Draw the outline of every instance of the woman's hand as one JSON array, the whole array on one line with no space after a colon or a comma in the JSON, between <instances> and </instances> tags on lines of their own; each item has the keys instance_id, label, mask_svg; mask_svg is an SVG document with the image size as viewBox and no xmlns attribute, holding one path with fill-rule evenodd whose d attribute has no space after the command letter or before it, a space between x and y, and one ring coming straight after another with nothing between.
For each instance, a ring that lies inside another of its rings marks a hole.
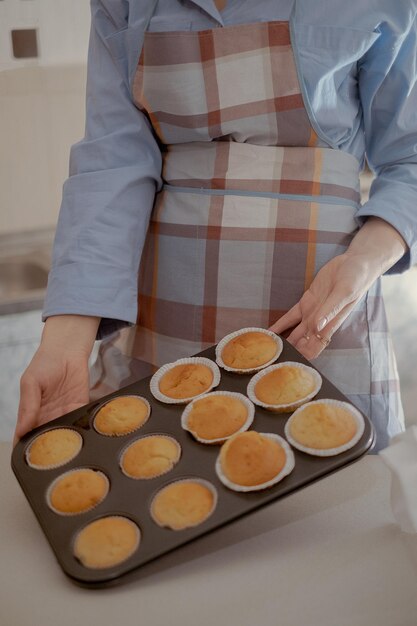
<instances>
[{"instance_id":1,"label":"woman's hand","mask_svg":"<svg viewBox=\"0 0 417 626\"><path fill-rule=\"evenodd\" d=\"M333 335L376 279L391 267L407 251L407 246L399 233L385 221L371 216L353 239L347 251L328 262L317 274L299 302L269 328L275 332L280 333L293 328L287 340L309 360L316 358L329 343Z\"/></svg>"},{"instance_id":2,"label":"woman's hand","mask_svg":"<svg viewBox=\"0 0 417 626\"><path fill-rule=\"evenodd\" d=\"M87 403L89 399L89 385L88 362L99 323L99 318L83 316L65 315L51 317L46 321L41 344L21 379L21 394L14 443L27 432L35 427L48 422Z\"/></svg>"},{"instance_id":3,"label":"woman's hand","mask_svg":"<svg viewBox=\"0 0 417 626\"><path fill-rule=\"evenodd\" d=\"M289 328L293 329L287 340L309 360L316 358L326 346L333 335L374 281L378 275L372 267L365 269L368 259L362 255L351 255L347 252L334 258L319 271L308 289L297 304L279 319L271 328L274 332L281 333Z\"/></svg>"}]
</instances>

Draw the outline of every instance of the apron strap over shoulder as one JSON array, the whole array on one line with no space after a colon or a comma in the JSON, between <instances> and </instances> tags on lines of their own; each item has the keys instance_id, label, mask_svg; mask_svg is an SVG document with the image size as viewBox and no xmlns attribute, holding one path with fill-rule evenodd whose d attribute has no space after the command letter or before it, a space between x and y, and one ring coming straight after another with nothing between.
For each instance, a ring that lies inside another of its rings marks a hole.
<instances>
[{"instance_id":1,"label":"apron strap over shoulder","mask_svg":"<svg viewBox=\"0 0 417 626\"><path fill-rule=\"evenodd\" d=\"M105 39L106 44L115 60L121 68L125 79L128 84L129 92L132 93L132 88L133 80L143 46L144 36L156 7L157 0L138 0L130 4L127 27L111 35Z\"/></svg>"},{"instance_id":2,"label":"apron strap over shoulder","mask_svg":"<svg viewBox=\"0 0 417 626\"><path fill-rule=\"evenodd\" d=\"M143 45L144 36L155 10L158 0L137 0L136 2L130 3L128 20L129 26L128 32L134 35L131 42L132 46L127 48L127 50L135 50L135 55L128 55L128 68L129 90L131 94L134 77Z\"/></svg>"}]
</instances>

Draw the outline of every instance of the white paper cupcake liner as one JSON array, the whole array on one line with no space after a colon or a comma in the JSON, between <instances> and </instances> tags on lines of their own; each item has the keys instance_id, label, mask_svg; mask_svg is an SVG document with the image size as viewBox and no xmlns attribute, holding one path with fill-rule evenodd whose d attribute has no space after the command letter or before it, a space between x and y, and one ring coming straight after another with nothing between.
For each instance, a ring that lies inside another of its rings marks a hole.
<instances>
[{"instance_id":1,"label":"white paper cupcake liner","mask_svg":"<svg viewBox=\"0 0 417 626\"><path fill-rule=\"evenodd\" d=\"M46 499L48 507L54 512L59 515L64 516L71 516L81 515L96 508L100 504L104 501L107 496L109 492L110 487L110 483L108 477L101 471L86 467L79 467L75 469L70 470L59 476L50 484L47 490L46 495ZM52 505L50 497L53 489L59 481L69 474L81 471L82 470L90 470L95 472L101 475L105 479L106 485L106 490L101 499L93 505L81 511L73 512L64 512L57 509Z\"/></svg>"},{"instance_id":2,"label":"white paper cupcake liner","mask_svg":"<svg viewBox=\"0 0 417 626\"><path fill-rule=\"evenodd\" d=\"M149 418L151 413L151 408L150 404L146 398L142 396L135 394L121 394L104 402L99 406L95 409L92 415L92 422L94 430L98 433L103 436L112 437L119 437L131 434L145 425ZM122 433L109 434L99 429L96 424L96 418L99 411L105 406L120 397L129 397L136 398L142 401L147 407L148 411L146 416L142 424Z\"/></svg>"},{"instance_id":3,"label":"white paper cupcake liner","mask_svg":"<svg viewBox=\"0 0 417 626\"><path fill-rule=\"evenodd\" d=\"M131 479L136 480L151 480L158 477L166 474L173 469L180 459L182 451L181 447L178 441L172 436L160 433L151 433L137 438L133 441L131 441L122 449L120 457L119 464L121 470L124 475ZM123 463L124 457L130 447L140 441L151 437L162 437L171 441L175 444L178 453L176 459L172 462L172 466L168 469L164 471L149 477L140 477L134 476L128 473L123 467Z\"/></svg>"},{"instance_id":4,"label":"white paper cupcake liner","mask_svg":"<svg viewBox=\"0 0 417 626\"><path fill-rule=\"evenodd\" d=\"M41 433L37 435L33 439L29 444L25 451L25 459L28 465L32 468L38 470L48 470L55 469L67 464L74 459L78 455L82 448L83 444L83 439L80 433L71 428L52 428ZM79 446L76 452L75 452L69 457L62 461L58 463L46 465L38 465L30 461L30 451L32 446L39 438L54 430L65 431L69 431L75 433L79 439Z\"/></svg>"},{"instance_id":5,"label":"white paper cupcake liner","mask_svg":"<svg viewBox=\"0 0 417 626\"><path fill-rule=\"evenodd\" d=\"M286 361L281 363L270 366L254 375L248 383L247 392L248 397L257 405L274 412L281 413L285 413L293 411L297 408L309 401L316 396L320 389L322 384L322 378L318 371L311 367L297 362ZM304 397L290 403L273 405L265 403L258 399L255 393L255 389L256 385L262 377L267 375L273 371L288 366L306 370L310 372L316 384L315 390Z\"/></svg>"},{"instance_id":6,"label":"white paper cupcake liner","mask_svg":"<svg viewBox=\"0 0 417 626\"><path fill-rule=\"evenodd\" d=\"M215 466L215 470L220 480L225 486L234 491L243 492L249 492L261 490L268 488L274 485L291 473L295 465L295 460L293 451L284 438L274 433L258 433L261 435L275 441L281 445L285 452L286 456L286 461L284 466L280 472L273 478L259 485L247 486L240 485L229 480L224 473L221 464L220 452L217 458Z\"/></svg>"},{"instance_id":7,"label":"white paper cupcake liner","mask_svg":"<svg viewBox=\"0 0 417 626\"><path fill-rule=\"evenodd\" d=\"M203 395L190 402L184 410L181 417L181 425L183 429L191 433L196 440L204 444L217 444L225 442L228 439L235 434L248 430L253 421L255 413L255 406L247 397L240 393L225 391L218 391L212 392ZM200 437L188 427L188 419L194 404L194 403L206 397L216 396L226 396L236 398L244 403L248 412L247 419L240 429L225 437L213 439L204 439Z\"/></svg>"},{"instance_id":8,"label":"white paper cupcake liner","mask_svg":"<svg viewBox=\"0 0 417 626\"><path fill-rule=\"evenodd\" d=\"M352 405L346 402L330 399L321 399L304 405L295 411L291 417L287 421L284 429L287 440L294 448L311 455L322 457L334 456L342 453L356 445L363 435L365 427L365 422L363 417L359 411ZM339 406L348 410L355 419L357 424L357 431L353 438L345 444L336 448L326 449L309 448L303 445L293 438L290 432L291 424L295 417L308 406L321 403L320 404L326 403L335 406Z\"/></svg>"},{"instance_id":9,"label":"white paper cupcake liner","mask_svg":"<svg viewBox=\"0 0 417 626\"><path fill-rule=\"evenodd\" d=\"M177 532L198 526L208 520L215 510L217 505L218 497L217 491L213 484L206 480L205 479L188 477L190 478L187 478L176 480L159 489L152 499L150 507L150 515L153 521L160 527L169 529ZM155 500L159 494L163 492L167 488L175 484L183 483L186 482L199 483L210 490L213 496L213 505L208 515L202 520L194 524L190 524L180 529L174 529L167 525L160 522L155 518L153 509Z\"/></svg>"},{"instance_id":10,"label":"white paper cupcake liner","mask_svg":"<svg viewBox=\"0 0 417 626\"><path fill-rule=\"evenodd\" d=\"M220 342L217 344L215 352L216 354L216 361L219 366L227 371L244 374L250 374L261 370L275 362L281 354L283 349L283 343L280 337L275 333L267 329L255 327L247 327L231 333L222 338ZM267 362L263 364L253 368L242 369L230 367L223 362L221 355L223 350L227 343L228 343L236 337L247 333L250 332L260 332L270 337L275 341L277 348L277 352L275 356Z\"/></svg>"},{"instance_id":11,"label":"white paper cupcake liner","mask_svg":"<svg viewBox=\"0 0 417 626\"><path fill-rule=\"evenodd\" d=\"M196 398L200 397L208 392L219 384L221 376L219 368L214 362L207 358L203 357L190 357L180 359L174 362L163 365L155 372L150 381L150 389L152 394L156 399L168 404L185 404ZM179 365L186 365L188 364L199 364L204 365L210 368L213 374L213 379L209 388L202 393L185 398L178 399L167 396L160 391L159 387L159 383L162 377L171 369Z\"/></svg>"},{"instance_id":12,"label":"white paper cupcake liner","mask_svg":"<svg viewBox=\"0 0 417 626\"><path fill-rule=\"evenodd\" d=\"M138 525L129 518L122 515L106 515L90 522L78 531L74 538L72 546L72 553L82 566L88 569L101 570L119 566L122 563L129 559L136 551L139 547L141 540L141 531ZM131 548L130 552L122 559L115 563L108 566L94 566L83 563L80 557L76 553L76 543L79 535L92 524L102 519L122 519L126 521L135 528L136 534L136 541L135 546Z\"/></svg>"}]
</instances>

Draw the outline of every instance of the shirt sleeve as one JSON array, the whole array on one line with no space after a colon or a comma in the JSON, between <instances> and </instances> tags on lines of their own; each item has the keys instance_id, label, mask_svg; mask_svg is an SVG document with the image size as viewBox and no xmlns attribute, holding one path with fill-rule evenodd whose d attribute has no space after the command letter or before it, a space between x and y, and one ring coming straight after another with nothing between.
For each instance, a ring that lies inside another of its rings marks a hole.
<instances>
[{"instance_id":1,"label":"shirt sleeve","mask_svg":"<svg viewBox=\"0 0 417 626\"><path fill-rule=\"evenodd\" d=\"M417 21L415 13L410 16L408 27L401 31L394 23L382 22L379 27L380 37L362 59L359 68L358 86L363 109L363 114L367 159L376 176L371 187L369 201L362 206L357 215L360 225L368 216L377 216L391 224L402 236L408 246L408 252L386 273L401 273L417 262L417 56Z\"/></svg>"},{"instance_id":2,"label":"shirt sleeve","mask_svg":"<svg viewBox=\"0 0 417 626\"><path fill-rule=\"evenodd\" d=\"M84 139L72 146L70 153L69 178L64 182L62 200L53 249L52 261L42 319L53 315L72 314L102 317L98 338L121 326L135 323L137 315L137 274L142 250L156 191L161 187L161 152L148 119L133 103L129 85L128 54L120 44L128 27L126 2L111 3L106 0L91 0L92 17L88 55L86 101L86 125ZM111 54L115 48L120 54Z\"/></svg>"}]
</instances>

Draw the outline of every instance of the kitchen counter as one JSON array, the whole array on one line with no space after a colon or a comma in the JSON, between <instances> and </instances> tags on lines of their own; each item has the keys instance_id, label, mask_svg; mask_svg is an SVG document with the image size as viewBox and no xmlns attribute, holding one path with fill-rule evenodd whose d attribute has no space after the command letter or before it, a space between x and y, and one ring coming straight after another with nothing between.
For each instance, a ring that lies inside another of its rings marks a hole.
<instances>
[{"instance_id":1,"label":"kitchen counter","mask_svg":"<svg viewBox=\"0 0 417 626\"><path fill-rule=\"evenodd\" d=\"M368 456L312 485L194 543L143 569L140 577L117 587L95 590L76 587L62 572L10 468L11 444L0 443L0 542L0 623L4 626L84 626L88 624L134 626L215 626L270 626L415 626L417 622L417 535L403 534L395 523L389 505L389 472L377 456Z\"/></svg>"}]
</instances>

